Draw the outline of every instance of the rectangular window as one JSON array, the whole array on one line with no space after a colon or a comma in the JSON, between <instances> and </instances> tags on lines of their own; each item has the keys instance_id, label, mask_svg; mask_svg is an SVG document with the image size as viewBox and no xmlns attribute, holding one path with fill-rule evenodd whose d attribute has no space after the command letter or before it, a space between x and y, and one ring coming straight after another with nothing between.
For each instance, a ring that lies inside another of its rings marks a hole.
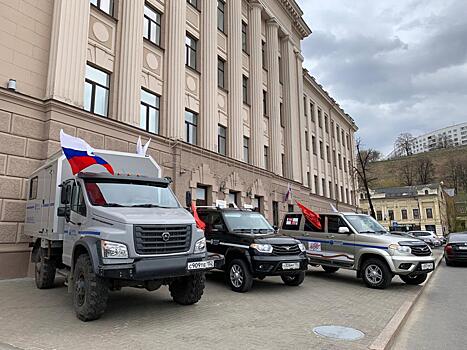
<instances>
[{"instance_id":1,"label":"rectangular window","mask_svg":"<svg viewBox=\"0 0 467 350\"><path fill-rule=\"evenodd\" d=\"M263 105L263 115L265 116L269 115L267 113L267 91L263 90L263 101L262 99Z\"/></svg>"},{"instance_id":2,"label":"rectangular window","mask_svg":"<svg viewBox=\"0 0 467 350\"><path fill-rule=\"evenodd\" d=\"M242 83L243 99L243 103L248 104L249 102L249 93L248 95L249 90L249 86L248 77L244 76L243 75Z\"/></svg>"},{"instance_id":3,"label":"rectangular window","mask_svg":"<svg viewBox=\"0 0 467 350\"><path fill-rule=\"evenodd\" d=\"M322 128L322 113L320 109L318 109L318 124L319 128Z\"/></svg>"},{"instance_id":4,"label":"rectangular window","mask_svg":"<svg viewBox=\"0 0 467 350\"><path fill-rule=\"evenodd\" d=\"M383 220L382 215L382 211L378 210L376 213L377 219L378 221L382 221Z\"/></svg>"},{"instance_id":5,"label":"rectangular window","mask_svg":"<svg viewBox=\"0 0 467 350\"><path fill-rule=\"evenodd\" d=\"M426 208L426 215L427 219L432 219L433 217L433 215L432 208Z\"/></svg>"},{"instance_id":6,"label":"rectangular window","mask_svg":"<svg viewBox=\"0 0 467 350\"><path fill-rule=\"evenodd\" d=\"M344 172L347 172L347 164L346 159L347 158L343 157L343 166Z\"/></svg>"},{"instance_id":7,"label":"rectangular window","mask_svg":"<svg viewBox=\"0 0 467 350\"><path fill-rule=\"evenodd\" d=\"M262 65L263 69L266 69L267 65L266 60L266 44L262 39Z\"/></svg>"},{"instance_id":8,"label":"rectangular window","mask_svg":"<svg viewBox=\"0 0 467 350\"><path fill-rule=\"evenodd\" d=\"M348 189L345 190L346 198L346 203L350 204L349 191Z\"/></svg>"},{"instance_id":9,"label":"rectangular window","mask_svg":"<svg viewBox=\"0 0 467 350\"><path fill-rule=\"evenodd\" d=\"M143 36L148 40L158 46L162 45L161 44L161 14L157 11L148 5L146 4L144 5L143 32Z\"/></svg>"},{"instance_id":10,"label":"rectangular window","mask_svg":"<svg viewBox=\"0 0 467 350\"><path fill-rule=\"evenodd\" d=\"M315 122L314 104L312 103L310 103L310 111L311 121L314 122Z\"/></svg>"},{"instance_id":11,"label":"rectangular window","mask_svg":"<svg viewBox=\"0 0 467 350\"><path fill-rule=\"evenodd\" d=\"M321 180L321 183L322 181L321 185L323 193L323 196L327 197L325 182L325 180L323 177Z\"/></svg>"},{"instance_id":12,"label":"rectangular window","mask_svg":"<svg viewBox=\"0 0 467 350\"><path fill-rule=\"evenodd\" d=\"M324 159L324 155L323 142L321 141L320 140L319 144L320 158L323 159Z\"/></svg>"},{"instance_id":13,"label":"rectangular window","mask_svg":"<svg viewBox=\"0 0 467 350\"><path fill-rule=\"evenodd\" d=\"M413 211L413 219L417 219L416 220L420 219L420 213L418 208L414 208Z\"/></svg>"},{"instance_id":14,"label":"rectangular window","mask_svg":"<svg viewBox=\"0 0 467 350\"><path fill-rule=\"evenodd\" d=\"M159 128L160 106L160 97L148 91L141 89L140 115L140 128L147 131L155 134L159 134Z\"/></svg>"},{"instance_id":15,"label":"rectangular window","mask_svg":"<svg viewBox=\"0 0 467 350\"><path fill-rule=\"evenodd\" d=\"M225 1L223 0L218 0L217 3L217 28L224 33L225 33Z\"/></svg>"},{"instance_id":16,"label":"rectangular window","mask_svg":"<svg viewBox=\"0 0 467 350\"><path fill-rule=\"evenodd\" d=\"M408 209L401 209L401 214L402 220L406 220L408 219L407 210Z\"/></svg>"},{"instance_id":17,"label":"rectangular window","mask_svg":"<svg viewBox=\"0 0 467 350\"><path fill-rule=\"evenodd\" d=\"M341 129L341 135L342 145L344 145L345 141L344 131L345 130Z\"/></svg>"},{"instance_id":18,"label":"rectangular window","mask_svg":"<svg viewBox=\"0 0 467 350\"><path fill-rule=\"evenodd\" d=\"M331 120L331 135L333 139L335 137L334 122L335 121Z\"/></svg>"},{"instance_id":19,"label":"rectangular window","mask_svg":"<svg viewBox=\"0 0 467 350\"><path fill-rule=\"evenodd\" d=\"M342 169L342 159L341 154L338 154L338 159L339 169L343 170Z\"/></svg>"},{"instance_id":20,"label":"rectangular window","mask_svg":"<svg viewBox=\"0 0 467 350\"><path fill-rule=\"evenodd\" d=\"M280 55L278 58L279 72L279 80L280 84L283 84L283 70L282 63Z\"/></svg>"},{"instance_id":21,"label":"rectangular window","mask_svg":"<svg viewBox=\"0 0 467 350\"><path fill-rule=\"evenodd\" d=\"M283 104L284 103L280 102L280 121L281 127L285 127L285 123L283 115Z\"/></svg>"},{"instance_id":22,"label":"rectangular window","mask_svg":"<svg viewBox=\"0 0 467 350\"><path fill-rule=\"evenodd\" d=\"M103 71L87 64L86 67L85 86L84 93L84 109L89 112L103 116L107 116L108 112L110 81L110 75Z\"/></svg>"},{"instance_id":23,"label":"rectangular window","mask_svg":"<svg viewBox=\"0 0 467 350\"><path fill-rule=\"evenodd\" d=\"M225 79L225 62L222 58L218 57L218 87L225 89L226 84Z\"/></svg>"},{"instance_id":24,"label":"rectangular window","mask_svg":"<svg viewBox=\"0 0 467 350\"><path fill-rule=\"evenodd\" d=\"M186 136L185 141L188 143L195 145L197 144L197 123L198 115L195 113L191 111L187 110L185 110L185 124Z\"/></svg>"},{"instance_id":25,"label":"rectangular window","mask_svg":"<svg viewBox=\"0 0 467 350\"><path fill-rule=\"evenodd\" d=\"M248 25L244 22L242 20L242 50L246 53L248 53Z\"/></svg>"},{"instance_id":26,"label":"rectangular window","mask_svg":"<svg viewBox=\"0 0 467 350\"><path fill-rule=\"evenodd\" d=\"M232 191L231 190L228 194L227 198L227 202L228 204L233 203L237 205L238 205L238 192Z\"/></svg>"},{"instance_id":27,"label":"rectangular window","mask_svg":"<svg viewBox=\"0 0 467 350\"><path fill-rule=\"evenodd\" d=\"M276 201L272 201L273 217L273 225L277 227L279 224L279 203Z\"/></svg>"},{"instance_id":28,"label":"rectangular window","mask_svg":"<svg viewBox=\"0 0 467 350\"><path fill-rule=\"evenodd\" d=\"M339 144L340 140L340 136L339 127L336 123L336 131L337 141Z\"/></svg>"},{"instance_id":29,"label":"rectangular window","mask_svg":"<svg viewBox=\"0 0 467 350\"><path fill-rule=\"evenodd\" d=\"M318 181L318 176L316 175L314 175L314 192L315 194L319 194Z\"/></svg>"},{"instance_id":30,"label":"rectangular window","mask_svg":"<svg viewBox=\"0 0 467 350\"><path fill-rule=\"evenodd\" d=\"M307 184L310 189L312 188L311 177L311 173L309 172L307 172Z\"/></svg>"},{"instance_id":31,"label":"rectangular window","mask_svg":"<svg viewBox=\"0 0 467 350\"><path fill-rule=\"evenodd\" d=\"M244 136L243 139L243 158L244 162L249 163L249 138Z\"/></svg>"},{"instance_id":32,"label":"rectangular window","mask_svg":"<svg viewBox=\"0 0 467 350\"><path fill-rule=\"evenodd\" d=\"M268 146L264 146L264 168L268 170L269 168L269 155Z\"/></svg>"},{"instance_id":33,"label":"rectangular window","mask_svg":"<svg viewBox=\"0 0 467 350\"><path fill-rule=\"evenodd\" d=\"M186 35L185 44L185 64L190 67L196 70L197 68L197 46L198 40L193 37L187 33Z\"/></svg>"},{"instance_id":34,"label":"rectangular window","mask_svg":"<svg viewBox=\"0 0 467 350\"><path fill-rule=\"evenodd\" d=\"M196 9L199 9L198 5L199 6L198 0L187 0L188 5L189 4Z\"/></svg>"},{"instance_id":35,"label":"rectangular window","mask_svg":"<svg viewBox=\"0 0 467 350\"><path fill-rule=\"evenodd\" d=\"M332 183L330 180L328 183L328 188L329 198L332 198Z\"/></svg>"},{"instance_id":36,"label":"rectangular window","mask_svg":"<svg viewBox=\"0 0 467 350\"><path fill-rule=\"evenodd\" d=\"M341 191L341 202L345 202L344 193L344 191L343 186L340 187Z\"/></svg>"},{"instance_id":37,"label":"rectangular window","mask_svg":"<svg viewBox=\"0 0 467 350\"><path fill-rule=\"evenodd\" d=\"M36 176L30 180L29 190L29 194L28 199L31 200L35 199L37 198L38 182L38 177Z\"/></svg>"},{"instance_id":38,"label":"rectangular window","mask_svg":"<svg viewBox=\"0 0 467 350\"><path fill-rule=\"evenodd\" d=\"M348 151L350 148L350 139L348 133L346 136L346 144Z\"/></svg>"},{"instance_id":39,"label":"rectangular window","mask_svg":"<svg viewBox=\"0 0 467 350\"><path fill-rule=\"evenodd\" d=\"M281 156L281 161L282 171L282 175L284 178L286 173L285 170L285 154L282 153Z\"/></svg>"},{"instance_id":40,"label":"rectangular window","mask_svg":"<svg viewBox=\"0 0 467 350\"><path fill-rule=\"evenodd\" d=\"M207 188L206 186L198 185L196 189L196 205L199 206L207 206Z\"/></svg>"},{"instance_id":41,"label":"rectangular window","mask_svg":"<svg viewBox=\"0 0 467 350\"><path fill-rule=\"evenodd\" d=\"M223 126L219 124L218 127L218 153L224 155L226 155L226 139L227 131L226 127Z\"/></svg>"},{"instance_id":42,"label":"rectangular window","mask_svg":"<svg viewBox=\"0 0 467 350\"><path fill-rule=\"evenodd\" d=\"M329 133L329 130L328 117L329 116L325 115L325 129L326 133Z\"/></svg>"},{"instance_id":43,"label":"rectangular window","mask_svg":"<svg viewBox=\"0 0 467 350\"><path fill-rule=\"evenodd\" d=\"M307 115L307 106L306 108L307 104L307 99L305 95L303 98L304 112L305 118Z\"/></svg>"},{"instance_id":44,"label":"rectangular window","mask_svg":"<svg viewBox=\"0 0 467 350\"><path fill-rule=\"evenodd\" d=\"M308 133L305 129L305 141L306 151L309 151L309 142L308 137Z\"/></svg>"},{"instance_id":45,"label":"rectangular window","mask_svg":"<svg viewBox=\"0 0 467 350\"><path fill-rule=\"evenodd\" d=\"M388 211L389 220L394 221L394 211L390 209Z\"/></svg>"},{"instance_id":46,"label":"rectangular window","mask_svg":"<svg viewBox=\"0 0 467 350\"><path fill-rule=\"evenodd\" d=\"M289 213L293 213L294 211L294 205L292 204L288 204L288 211Z\"/></svg>"},{"instance_id":47,"label":"rectangular window","mask_svg":"<svg viewBox=\"0 0 467 350\"><path fill-rule=\"evenodd\" d=\"M100 10L110 15L111 17L113 14L113 0L90 0L90 3L96 7Z\"/></svg>"},{"instance_id":48,"label":"rectangular window","mask_svg":"<svg viewBox=\"0 0 467 350\"><path fill-rule=\"evenodd\" d=\"M331 163L330 150L330 148L327 144L326 149L326 155L328 163Z\"/></svg>"},{"instance_id":49,"label":"rectangular window","mask_svg":"<svg viewBox=\"0 0 467 350\"><path fill-rule=\"evenodd\" d=\"M314 155L317 155L316 142L316 137L314 136L312 136L312 150Z\"/></svg>"}]
</instances>

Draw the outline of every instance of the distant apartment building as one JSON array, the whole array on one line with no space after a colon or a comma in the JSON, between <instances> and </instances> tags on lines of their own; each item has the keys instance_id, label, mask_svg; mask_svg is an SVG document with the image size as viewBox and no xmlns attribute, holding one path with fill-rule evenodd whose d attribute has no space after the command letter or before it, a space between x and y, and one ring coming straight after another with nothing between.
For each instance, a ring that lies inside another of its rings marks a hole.
<instances>
[{"instance_id":1,"label":"distant apartment building","mask_svg":"<svg viewBox=\"0 0 467 350\"><path fill-rule=\"evenodd\" d=\"M59 130L83 138L94 148L134 152L137 138L152 139L148 152L161 165L164 175L172 177L174 193L183 201L188 190L200 205L210 205L218 199L234 202L239 206L250 205L265 215L271 223L279 224L282 214L294 208L296 198L315 210L329 210L329 203L337 203L345 211L358 205L351 170L355 161L354 121L303 68L302 41L311 33L295 0L50 0L22 1L0 0L0 277L25 275L30 250L28 238L22 234L25 216L25 203L29 189L28 176L50 156L60 151ZM283 200L289 186L293 189L293 199Z\"/></svg>"},{"instance_id":2,"label":"distant apartment building","mask_svg":"<svg viewBox=\"0 0 467 350\"><path fill-rule=\"evenodd\" d=\"M385 188L370 190L370 194L378 222L388 229L395 230L425 230L434 232L440 235L448 233L448 224L446 200L444 191L439 184L423 185ZM370 213L369 202L365 195L362 192L360 199L360 206L364 213Z\"/></svg>"}]
</instances>

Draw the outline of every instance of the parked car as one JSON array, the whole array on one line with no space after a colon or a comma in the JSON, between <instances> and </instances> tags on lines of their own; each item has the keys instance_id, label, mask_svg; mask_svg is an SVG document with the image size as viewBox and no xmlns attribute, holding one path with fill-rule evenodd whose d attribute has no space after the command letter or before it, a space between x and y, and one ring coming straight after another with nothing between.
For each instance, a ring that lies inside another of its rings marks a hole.
<instances>
[{"instance_id":1,"label":"parked car","mask_svg":"<svg viewBox=\"0 0 467 350\"><path fill-rule=\"evenodd\" d=\"M426 243L411 238L392 235L381 226L378 222L368 215L351 213L319 213L321 228L317 227L307 220L302 213L289 213L285 215L281 228L280 233L299 239L305 245L310 264L319 265L328 273L336 272L341 268L357 271L357 277L362 278L368 287L382 289L389 286L394 275L398 275L405 283L415 285L425 281L428 273L434 270L434 259L431 249Z\"/></svg>"},{"instance_id":2,"label":"parked car","mask_svg":"<svg viewBox=\"0 0 467 350\"><path fill-rule=\"evenodd\" d=\"M440 240L442 245L446 244L447 242L447 238L443 235L439 236L437 236L439 240Z\"/></svg>"},{"instance_id":3,"label":"parked car","mask_svg":"<svg viewBox=\"0 0 467 350\"><path fill-rule=\"evenodd\" d=\"M409 233L401 231L391 231L390 234L393 235L412 238L414 237L409 234Z\"/></svg>"},{"instance_id":4,"label":"parked car","mask_svg":"<svg viewBox=\"0 0 467 350\"><path fill-rule=\"evenodd\" d=\"M245 292L251 289L254 278L262 279L268 276L280 276L286 285L297 286L304 281L306 271L308 267L308 262L305 251L305 246L299 241L291 237L277 235L274 229L260 213L244 209L208 207L209 208L198 207L198 216L206 223L205 234L208 252L225 255L225 262L224 269L227 283L234 292Z\"/></svg>"},{"instance_id":5,"label":"parked car","mask_svg":"<svg viewBox=\"0 0 467 350\"><path fill-rule=\"evenodd\" d=\"M467 262L467 230L466 232L452 233L448 236L447 243L444 250L444 258L447 265L450 266L457 262Z\"/></svg>"},{"instance_id":6,"label":"parked car","mask_svg":"<svg viewBox=\"0 0 467 350\"><path fill-rule=\"evenodd\" d=\"M409 234L414 237L420 239L432 247L438 247L442 245L442 243L438 236L434 233L430 231L410 231Z\"/></svg>"}]
</instances>

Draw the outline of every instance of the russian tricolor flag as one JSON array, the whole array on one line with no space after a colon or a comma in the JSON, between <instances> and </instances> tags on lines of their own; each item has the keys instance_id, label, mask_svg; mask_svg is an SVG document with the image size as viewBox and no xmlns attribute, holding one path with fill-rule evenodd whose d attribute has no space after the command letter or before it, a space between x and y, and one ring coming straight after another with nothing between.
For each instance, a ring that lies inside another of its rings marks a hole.
<instances>
[{"instance_id":1,"label":"russian tricolor flag","mask_svg":"<svg viewBox=\"0 0 467 350\"><path fill-rule=\"evenodd\" d=\"M71 136L60 130L60 139L61 145L63 152L67 159L71 167L73 175L77 174L82 170L94 164L101 165L106 168L109 173L114 174L114 171L111 165L102 158L98 156L94 155L94 151L90 145L82 139Z\"/></svg>"}]
</instances>

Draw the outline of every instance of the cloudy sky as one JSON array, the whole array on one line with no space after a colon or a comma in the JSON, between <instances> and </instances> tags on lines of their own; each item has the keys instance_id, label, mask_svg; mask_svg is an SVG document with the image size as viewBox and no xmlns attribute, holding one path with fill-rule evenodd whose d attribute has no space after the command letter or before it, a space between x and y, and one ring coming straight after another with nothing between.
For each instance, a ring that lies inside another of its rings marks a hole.
<instances>
[{"instance_id":1,"label":"cloudy sky","mask_svg":"<svg viewBox=\"0 0 467 350\"><path fill-rule=\"evenodd\" d=\"M359 135L366 146L378 149L385 154L389 153L398 134L407 131L417 135L445 126L467 121L467 0L298 0L313 34L302 43L302 50L305 57L305 66L310 72L356 121L359 128Z\"/></svg>"}]
</instances>

